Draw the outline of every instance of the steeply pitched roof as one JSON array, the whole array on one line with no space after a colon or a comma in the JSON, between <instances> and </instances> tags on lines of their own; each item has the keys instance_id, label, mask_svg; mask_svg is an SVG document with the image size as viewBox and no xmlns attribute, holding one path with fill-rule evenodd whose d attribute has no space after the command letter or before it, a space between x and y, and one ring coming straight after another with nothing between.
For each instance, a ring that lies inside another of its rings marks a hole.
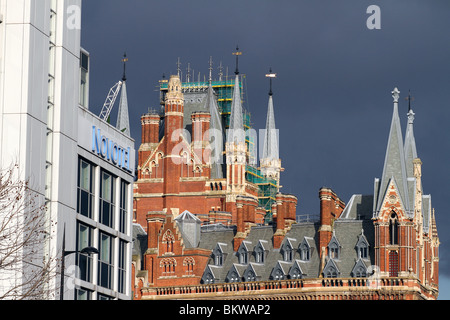
<instances>
[{"instance_id":1,"label":"steeply pitched roof","mask_svg":"<svg viewBox=\"0 0 450 320\"><path fill-rule=\"evenodd\" d=\"M275 119L273 107L273 97L271 94L269 97L267 116L266 123L266 129L264 139L263 154L262 159L279 159L279 155L278 136L275 124Z\"/></svg>"},{"instance_id":2,"label":"steeply pitched roof","mask_svg":"<svg viewBox=\"0 0 450 320\"><path fill-rule=\"evenodd\" d=\"M404 149L400 121L398 111L398 104L399 92L396 87L393 92L394 101L394 105L392 118L385 159L381 181L376 196L375 194L377 203L375 210L376 215L380 209L390 181L393 179L398 189L399 194L406 211L409 215L409 195L408 190L406 166L404 154Z\"/></svg>"},{"instance_id":3,"label":"steeply pitched roof","mask_svg":"<svg viewBox=\"0 0 450 320\"><path fill-rule=\"evenodd\" d=\"M210 134L211 156L211 179L219 179L223 178L223 170L222 163L224 162L222 152L224 148L224 134L221 117L216 100L212 86L210 81L207 93L206 108L209 110L211 118L210 123Z\"/></svg>"},{"instance_id":4,"label":"steeply pitched roof","mask_svg":"<svg viewBox=\"0 0 450 320\"><path fill-rule=\"evenodd\" d=\"M123 82L121 90L121 95L119 105L118 115L117 119L116 128L121 131L125 134L129 136L130 136L129 112L128 107L127 91L126 86L126 81L123 81Z\"/></svg>"},{"instance_id":5,"label":"steeply pitched roof","mask_svg":"<svg viewBox=\"0 0 450 320\"><path fill-rule=\"evenodd\" d=\"M404 152L406 164L407 173L407 177L413 177L413 160L418 157L414 135L413 125L415 113L410 109L408 113L408 120L407 127L405 135Z\"/></svg>"},{"instance_id":6,"label":"steeply pitched roof","mask_svg":"<svg viewBox=\"0 0 450 320\"><path fill-rule=\"evenodd\" d=\"M234 142L238 144L241 143L245 143L245 134L243 122L243 111L242 106L240 89L239 80L239 76L240 75L236 74L233 94L233 98L231 107L231 111L229 128L227 134L227 142Z\"/></svg>"}]
</instances>

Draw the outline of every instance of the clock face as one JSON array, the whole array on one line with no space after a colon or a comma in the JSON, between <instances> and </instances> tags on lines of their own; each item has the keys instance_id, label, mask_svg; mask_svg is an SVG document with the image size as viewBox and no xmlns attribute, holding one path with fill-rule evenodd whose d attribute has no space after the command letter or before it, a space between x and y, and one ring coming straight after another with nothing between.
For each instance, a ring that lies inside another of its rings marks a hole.
<instances>
[{"instance_id":1,"label":"clock face","mask_svg":"<svg viewBox=\"0 0 450 320\"><path fill-rule=\"evenodd\" d=\"M389 203L392 204L396 203L397 199L398 198L394 195L390 195L388 199Z\"/></svg>"}]
</instances>

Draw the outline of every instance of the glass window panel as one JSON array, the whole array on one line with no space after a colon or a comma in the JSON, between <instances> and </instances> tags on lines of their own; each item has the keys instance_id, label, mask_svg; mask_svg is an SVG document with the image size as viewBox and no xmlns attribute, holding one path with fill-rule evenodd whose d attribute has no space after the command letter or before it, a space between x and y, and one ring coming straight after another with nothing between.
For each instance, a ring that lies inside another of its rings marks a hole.
<instances>
[{"instance_id":1,"label":"glass window panel","mask_svg":"<svg viewBox=\"0 0 450 320\"><path fill-rule=\"evenodd\" d=\"M104 172L102 172L102 197L104 200L111 201L112 189L112 176Z\"/></svg>"},{"instance_id":2,"label":"glass window panel","mask_svg":"<svg viewBox=\"0 0 450 320\"><path fill-rule=\"evenodd\" d=\"M84 189L84 190L91 191L91 166L86 162L81 160L80 169L80 187Z\"/></svg>"},{"instance_id":3,"label":"glass window panel","mask_svg":"<svg viewBox=\"0 0 450 320\"><path fill-rule=\"evenodd\" d=\"M101 256L100 256L102 261L110 263L110 241L111 240L110 236L109 236L105 234L101 234L101 248L100 252Z\"/></svg>"}]
</instances>

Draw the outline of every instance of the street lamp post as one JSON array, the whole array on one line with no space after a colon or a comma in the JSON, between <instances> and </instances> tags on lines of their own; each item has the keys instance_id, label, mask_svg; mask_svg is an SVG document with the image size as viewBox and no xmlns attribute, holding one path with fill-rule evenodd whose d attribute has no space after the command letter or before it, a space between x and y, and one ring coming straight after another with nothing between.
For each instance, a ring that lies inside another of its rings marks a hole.
<instances>
[{"instance_id":1,"label":"street lamp post","mask_svg":"<svg viewBox=\"0 0 450 320\"><path fill-rule=\"evenodd\" d=\"M64 300L64 287L65 267L65 257L70 254L76 253L91 254L99 254L99 252L97 248L89 246L90 247L86 247L79 251L66 251L65 248L65 225L64 228L63 234L62 251L61 272L60 297L60 300Z\"/></svg>"}]
</instances>

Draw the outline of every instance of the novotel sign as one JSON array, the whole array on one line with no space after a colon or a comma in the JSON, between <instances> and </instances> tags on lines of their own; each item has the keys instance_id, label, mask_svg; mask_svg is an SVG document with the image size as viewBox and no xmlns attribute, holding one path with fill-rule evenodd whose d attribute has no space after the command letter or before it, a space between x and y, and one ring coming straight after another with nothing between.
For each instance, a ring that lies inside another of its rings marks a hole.
<instances>
[{"instance_id":1,"label":"novotel sign","mask_svg":"<svg viewBox=\"0 0 450 320\"><path fill-rule=\"evenodd\" d=\"M130 165L130 147L125 148L121 146L106 136L101 134L101 129L92 126L92 152L96 153L103 158L109 161L120 168L129 172L131 172Z\"/></svg>"}]
</instances>

